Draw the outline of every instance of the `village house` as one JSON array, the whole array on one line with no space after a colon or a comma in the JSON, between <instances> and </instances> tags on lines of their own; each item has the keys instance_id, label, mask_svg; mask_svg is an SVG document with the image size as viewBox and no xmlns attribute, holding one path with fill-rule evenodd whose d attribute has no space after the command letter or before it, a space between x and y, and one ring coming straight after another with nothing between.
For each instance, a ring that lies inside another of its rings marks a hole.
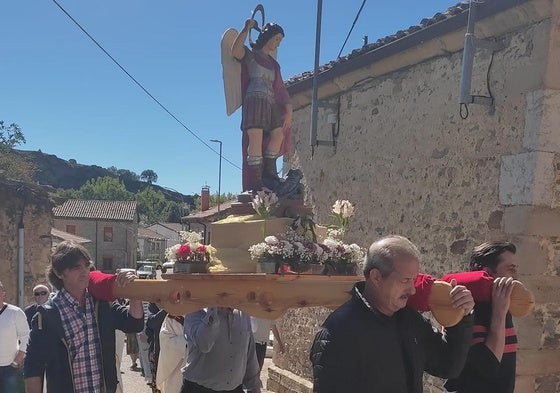
<instances>
[{"instance_id":1,"label":"village house","mask_svg":"<svg viewBox=\"0 0 560 393\"><path fill-rule=\"evenodd\" d=\"M138 230L138 235L137 260L150 260L162 262L165 260L165 251L167 239L163 236L156 232L147 228L139 227Z\"/></svg>"},{"instance_id":2,"label":"village house","mask_svg":"<svg viewBox=\"0 0 560 393\"><path fill-rule=\"evenodd\" d=\"M90 253L97 269L107 272L113 272L119 268L134 268L136 260L138 225L138 216L136 206L136 201L81 200L70 199L53 209L54 221L53 225L56 229L91 240L91 243L84 244Z\"/></svg>"},{"instance_id":3,"label":"village house","mask_svg":"<svg viewBox=\"0 0 560 393\"><path fill-rule=\"evenodd\" d=\"M184 230L182 223L160 222L152 224L145 228L156 233L160 235L166 240L165 248L170 247L179 243L180 242L179 233L180 231Z\"/></svg>"},{"instance_id":4,"label":"village house","mask_svg":"<svg viewBox=\"0 0 560 393\"><path fill-rule=\"evenodd\" d=\"M51 229L52 244L53 248L57 246L60 243L64 241L71 241L83 245L87 248L86 244L91 243L91 240L82 237L54 228Z\"/></svg>"},{"instance_id":5,"label":"village house","mask_svg":"<svg viewBox=\"0 0 560 393\"><path fill-rule=\"evenodd\" d=\"M472 84L467 105L460 107L459 98L464 41L470 4L462 3L406 29L355 50L350 54L319 67L318 88L317 145L310 147L312 71L290 78L288 87L294 106L293 130L295 151L287 164L303 171L307 204L312 206L317 222L329 222L330 207L336 199L347 199L356 204L356 210L346 240L366 247L379 236L401 233L418 245L423 255L422 265L425 272L436 275L467 269L469 254L474 246L485 241L503 239L513 241L518 247L521 279L534 293L537 305L532 314L515 322L518 338L516 393L554 393L560 391L560 322L558 290L560 286L560 131L560 0L494 0L479 3L475 37L489 40L494 48L475 50ZM268 389L277 392L311 392L309 350L311 340L330 309L291 309L277 323L287 344L285 354L274 353L274 365L269 370ZM426 378L424 392L440 392L441 380ZM490 105L472 104L470 94L482 102Z\"/></svg>"}]
</instances>

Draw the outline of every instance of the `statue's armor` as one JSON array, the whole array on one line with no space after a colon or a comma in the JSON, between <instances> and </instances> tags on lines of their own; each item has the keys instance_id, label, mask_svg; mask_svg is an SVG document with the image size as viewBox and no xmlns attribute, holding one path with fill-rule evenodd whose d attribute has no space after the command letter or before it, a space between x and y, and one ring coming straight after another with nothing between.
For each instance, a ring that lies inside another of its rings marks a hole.
<instances>
[{"instance_id":1,"label":"statue's armor","mask_svg":"<svg viewBox=\"0 0 560 393\"><path fill-rule=\"evenodd\" d=\"M275 69L269 69L261 65L255 60L253 55L249 60L247 66L248 67L249 81L246 93L247 96L257 95L259 96L263 96L272 101L274 100L274 95L273 84L275 77Z\"/></svg>"}]
</instances>

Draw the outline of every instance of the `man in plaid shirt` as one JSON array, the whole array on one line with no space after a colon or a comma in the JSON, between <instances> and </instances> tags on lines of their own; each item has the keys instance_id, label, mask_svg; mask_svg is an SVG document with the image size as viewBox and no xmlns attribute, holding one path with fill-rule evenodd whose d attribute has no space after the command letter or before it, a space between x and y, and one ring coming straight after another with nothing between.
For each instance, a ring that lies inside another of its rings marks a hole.
<instances>
[{"instance_id":1,"label":"man in plaid shirt","mask_svg":"<svg viewBox=\"0 0 560 393\"><path fill-rule=\"evenodd\" d=\"M46 370L47 391L51 392L78 393L114 393L117 386L115 358L115 328L129 333L142 331L144 325L142 302L137 300L131 300L129 306L122 306L115 302L111 304L93 297L87 290L90 278L89 273L91 262L89 254L84 247L76 243L66 241L59 244L54 251L49 272L49 280L59 291L54 298L39 308L32 322L32 330L25 365L25 384L27 393L42 393L41 377Z\"/></svg>"}]
</instances>

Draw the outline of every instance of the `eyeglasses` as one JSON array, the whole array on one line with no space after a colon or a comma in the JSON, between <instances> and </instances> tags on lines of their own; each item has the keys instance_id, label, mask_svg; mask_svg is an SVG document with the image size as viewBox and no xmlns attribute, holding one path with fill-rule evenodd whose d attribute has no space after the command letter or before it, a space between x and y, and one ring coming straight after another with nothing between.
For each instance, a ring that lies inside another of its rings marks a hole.
<instances>
[{"instance_id":1,"label":"eyeglasses","mask_svg":"<svg viewBox=\"0 0 560 393\"><path fill-rule=\"evenodd\" d=\"M48 292L46 291L42 291L40 292L34 292L34 296L44 296L48 294Z\"/></svg>"}]
</instances>

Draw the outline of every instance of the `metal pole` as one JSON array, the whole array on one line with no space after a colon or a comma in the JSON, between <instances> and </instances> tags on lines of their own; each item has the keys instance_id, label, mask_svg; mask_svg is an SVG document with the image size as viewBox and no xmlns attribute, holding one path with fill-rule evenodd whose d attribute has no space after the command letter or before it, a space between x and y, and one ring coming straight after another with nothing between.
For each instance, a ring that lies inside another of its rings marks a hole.
<instances>
[{"instance_id":1,"label":"metal pole","mask_svg":"<svg viewBox=\"0 0 560 393\"><path fill-rule=\"evenodd\" d=\"M218 194L218 204L217 208L219 214L220 211L221 195L221 179L222 155L222 141L220 140L211 140L211 142L214 142L219 143L219 175Z\"/></svg>"},{"instance_id":2,"label":"metal pole","mask_svg":"<svg viewBox=\"0 0 560 393\"><path fill-rule=\"evenodd\" d=\"M318 72L319 68L320 46L321 27L322 9L322 0L318 0L317 5L316 39L315 46L315 52L314 69L313 78L312 101L312 107L310 137L310 141L313 157L314 150L317 143L317 128L318 106L317 98L318 96Z\"/></svg>"},{"instance_id":3,"label":"metal pole","mask_svg":"<svg viewBox=\"0 0 560 393\"><path fill-rule=\"evenodd\" d=\"M23 211L22 216L18 228L18 266L17 283L18 305L21 309L25 307L24 285L25 263L25 245L24 247L25 239L25 233L23 221Z\"/></svg>"}]
</instances>

